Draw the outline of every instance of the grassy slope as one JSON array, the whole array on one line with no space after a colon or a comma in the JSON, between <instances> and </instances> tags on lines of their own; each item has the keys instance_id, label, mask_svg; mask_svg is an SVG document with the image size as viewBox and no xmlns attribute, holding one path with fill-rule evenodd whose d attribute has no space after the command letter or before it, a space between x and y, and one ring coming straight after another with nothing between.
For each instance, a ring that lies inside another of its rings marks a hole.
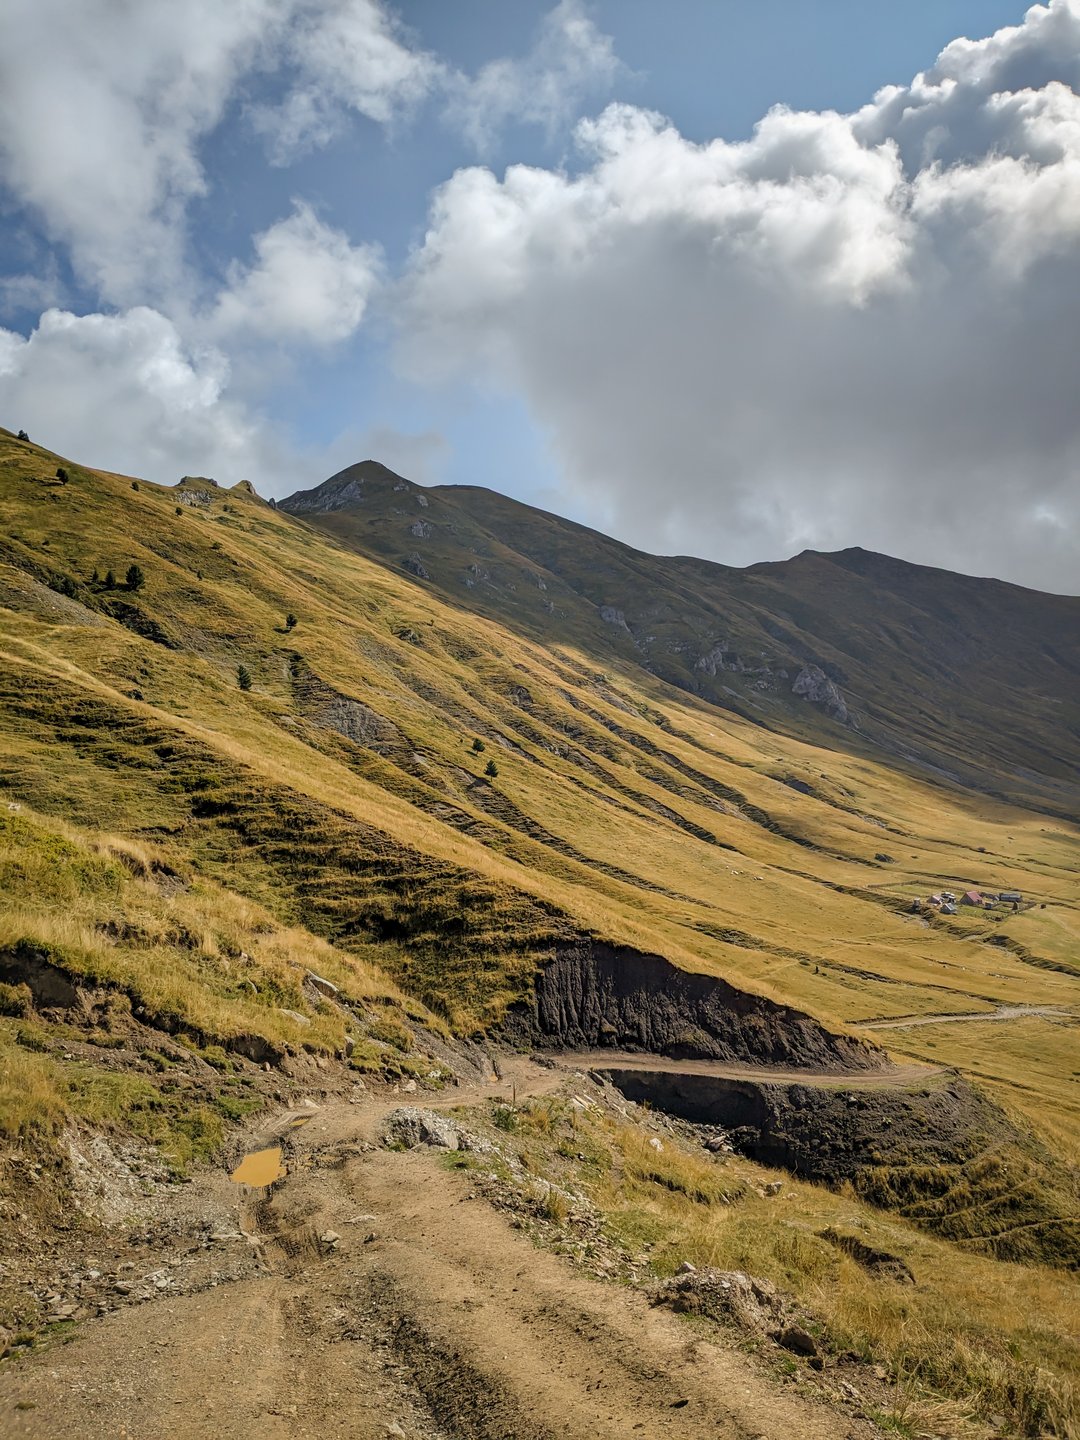
<instances>
[{"instance_id":1,"label":"grassy slope","mask_svg":"<svg viewBox=\"0 0 1080 1440\"><path fill-rule=\"evenodd\" d=\"M837 1026L916 1013L987 1010L1001 1003L1076 1004L1078 831L1067 823L933 784L882 762L771 731L665 686L632 662L563 644L548 646L454 607L243 492L213 492L208 506L177 505L178 492L72 466L66 488L50 480L57 458L1 436L4 610L0 611L4 754L0 775L7 796L85 828L126 833L240 891L277 915L367 957L375 944L386 973L461 1029L486 1024L527 987L534 968L561 935L580 930L649 949L792 1003ZM1080 1113L1069 1023L1035 1019L1017 1026L938 1026L876 1033L897 1051L970 1069L1073 1153L1080 1147ZM926 922L904 913L909 896L942 884L1017 887L1049 907L999 922L980 914ZM145 589L131 596L87 584L93 570L123 573L133 560L147 573ZM119 623L104 612L116 599L142 613ZM255 676L250 693L236 688L239 663ZM492 755L500 770L493 783L479 777ZM153 623L168 646L134 632ZM1003 934L1014 948L984 943Z\"/></svg>"},{"instance_id":2,"label":"grassy slope","mask_svg":"<svg viewBox=\"0 0 1080 1440\"><path fill-rule=\"evenodd\" d=\"M248 1034L284 1047L338 1050L345 1024L302 985L311 967L340 985L353 1006L358 1065L395 1071L426 1065L407 1032L435 1036L444 1019L466 1033L495 1019L562 935L585 932L645 948L799 1006L837 1027L883 1018L1042 1003L1076 1011L1080 921L1075 886L1080 831L1063 820L935 784L865 751L823 744L810 723L771 730L664 684L616 646L572 628L554 645L452 603L242 492L212 492L208 506L180 504L180 492L68 465L68 486L51 481L57 458L0 434L0 953L25 941L100 989L92 1030L44 1032L19 993L0 992L0 1129L55 1131L71 1118L126 1128L158 1142L176 1167L209 1152L250 1101L246 1066L231 1067L229 1044ZM1080 1156L1075 1020L1036 1019L872 1031L898 1053L962 1067L1072 1160ZM836 1321L854 1335L885 1334L899 1354L911 1329L983 1303L994 1262L936 1247L894 1222L946 1277L928 1305L910 1311L890 1294ZM752 1205L722 1239L715 1210L674 1214L656 1186L609 1204L617 1223L648 1225L697 1257L776 1268ZM906 911L913 894L970 884L1021 889L1044 906L998 920L980 912L927 921ZM1002 1327L964 1337L978 1356L1010 1349L1021 1369L1042 1342L1027 1319L1041 1292L1064 1314L1066 1280L1037 1269L1001 1270L1025 1290L1022 1346ZM800 1190L808 1223L848 1208L861 1224L893 1226L864 1207ZM88 578L137 562L147 575L141 592L105 591ZM131 1013L171 1015L179 1043L149 1045ZM786 1279L812 1288L820 1256L807 1250ZM255 677L251 692L237 689L239 664Z\"/></svg>"},{"instance_id":3,"label":"grassy slope","mask_svg":"<svg viewBox=\"0 0 1080 1440\"><path fill-rule=\"evenodd\" d=\"M1075 777L1080 763L1080 599L1045 595L990 580L975 580L853 549L828 556L809 551L791 561L739 570L685 557L658 558L485 489L466 487L419 488L367 461L284 503L357 548L397 565L414 552L439 591L453 603L513 624L545 642L570 640L593 654L616 657L787 732L886 756L932 775L1070 816L1080 803ZM792 678L805 663L817 663L839 683L862 728L862 741L791 693ZM722 669L716 667L715 646L724 646Z\"/></svg>"},{"instance_id":4,"label":"grassy slope","mask_svg":"<svg viewBox=\"0 0 1080 1440\"><path fill-rule=\"evenodd\" d=\"M1075 935L1076 828L979 797L955 795L881 763L764 730L658 683L640 670L562 646L548 648L456 609L245 494L216 492L209 507L179 507L171 490L75 468L67 488L49 481L56 458L2 437L3 532L10 537L0 638L4 651L4 784L11 795L78 823L160 840L278 910L348 944L387 940L387 969L460 1024L487 1021L523 984L550 941L574 927L655 950L797 1004L832 1023L1015 1003L1072 1004L1080 961L1061 958L1063 936ZM925 924L903 913L906 897L946 883L1017 887L1051 907L999 923L979 914ZM1048 1092L1066 1115L1080 1111L1066 1084L1020 1073L1068 1033L1044 1021L1031 1045L996 1046L982 1065L1037 1111ZM151 642L101 613L111 596L84 583L93 570L123 573L133 560L147 573L145 590L129 598L177 648ZM947 1061L972 1041L958 1026L889 1033L890 1044ZM297 835L324 828L335 857L356 846L340 873L319 882L328 855L305 856L281 826ZM1014 951L982 943L1001 930L1025 936ZM74 601L34 578L75 581ZM247 695L235 683L241 662L256 679ZM450 914L467 928L458 946L448 940ZM478 777L492 755L500 768L494 783ZM359 742L337 733L344 712Z\"/></svg>"}]
</instances>

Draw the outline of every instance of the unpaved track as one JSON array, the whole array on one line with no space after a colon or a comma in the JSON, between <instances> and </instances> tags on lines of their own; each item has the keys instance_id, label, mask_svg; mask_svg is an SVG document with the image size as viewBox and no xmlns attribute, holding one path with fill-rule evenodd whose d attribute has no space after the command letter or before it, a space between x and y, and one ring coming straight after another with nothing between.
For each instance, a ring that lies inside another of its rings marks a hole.
<instances>
[{"instance_id":1,"label":"unpaved track","mask_svg":"<svg viewBox=\"0 0 1080 1440\"><path fill-rule=\"evenodd\" d=\"M591 1052L574 1052L552 1057L561 1067L575 1071L600 1071L636 1070L657 1074L683 1074L749 1081L757 1083L852 1089L873 1089L905 1087L925 1082L943 1073L942 1068L918 1063L897 1064L881 1070L862 1072L839 1071L828 1072L786 1068L770 1068L705 1060L678 1060L659 1055L603 1050Z\"/></svg>"},{"instance_id":2,"label":"unpaved track","mask_svg":"<svg viewBox=\"0 0 1080 1440\"><path fill-rule=\"evenodd\" d=\"M971 1022L999 1022L1033 1018L1048 1018L1075 1019L1073 1012L1058 1007L1046 1006L1003 1005L992 1011L964 1013L946 1013L854 1022L862 1029L896 1029L920 1026Z\"/></svg>"},{"instance_id":3,"label":"unpaved track","mask_svg":"<svg viewBox=\"0 0 1080 1440\"><path fill-rule=\"evenodd\" d=\"M382 1115L409 1097L382 1097L354 1105L335 1100L292 1135L288 1178L271 1198L249 1191L238 1204L221 1173L200 1178L184 1199L218 1217L229 1199L243 1230L257 1237L265 1269L261 1276L183 1297L165 1298L82 1324L76 1341L33 1356L0 1372L0 1430L14 1439L146 1440L313 1437L346 1440L614 1440L637 1435L699 1440L864 1440L877 1433L870 1425L804 1397L769 1376L748 1357L650 1305L641 1293L590 1278L533 1244L471 1191L468 1174L448 1172L431 1151L362 1150L356 1142L375 1138ZM498 1089L523 1096L565 1084L565 1074L515 1060ZM434 1103L449 1107L492 1090L451 1091ZM317 1238L330 1228L342 1237L333 1251Z\"/></svg>"}]
</instances>

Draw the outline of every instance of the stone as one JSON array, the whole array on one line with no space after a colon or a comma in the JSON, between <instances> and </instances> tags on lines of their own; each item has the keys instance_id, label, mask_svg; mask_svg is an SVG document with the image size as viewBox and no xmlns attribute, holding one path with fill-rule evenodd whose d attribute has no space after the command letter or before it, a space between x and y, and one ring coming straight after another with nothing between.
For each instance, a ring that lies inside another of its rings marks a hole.
<instances>
[{"instance_id":1,"label":"stone","mask_svg":"<svg viewBox=\"0 0 1080 1440\"><path fill-rule=\"evenodd\" d=\"M691 1262L684 1260L680 1265L676 1273L681 1274L695 1274L698 1268Z\"/></svg>"},{"instance_id":2,"label":"stone","mask_svg":"<svg viewBox=\"0 0 1080 1440\"><path fill-rule=\"evenodd\" d=\"M817 1344L813 1337L803 1327L796 1325L788 1325L781 1330L777 1337L778 1343L785 1348L799 1354L806 1356L813 1356L817 1354Z\"/></svg>"},{"instance_id":3,"label":"stone","mask_svg":"<svg viewBox=\"0 0 1080 1440\"><path fill-rule=\"evenodd\" d=\"M425 1145L452 1150L461 1148L461 1134L457 1126L447 1118L432 1111L415 1107L401 1107L388 1115L384 1124L384 1136L388 1144L397 1143L409 1148Z\"/></svg>"},{"instance_id":4,"label":"stone","mask_svg":"<svg viewBox=\"0 0 1080 1440\"><path fill-rule=\"evenodd\" d=\"M340 1241L340 1235L336 1232L332 1230L326 1230L320 1234L319 1239L321 1244L328 1248L336 1248Z\"/></svg>"},{"instance_id":5,"label":"stone","mask_svg":"<svg viewBox=\"0 0 1080 1440\"><path fill-rule=\"evenodd\" d=\"M828 678L819 666L810 664L801 669L792 685L793 694L825 709L828 714L842 724L847 723L849 719L848 707L835 683Z\"/></svg>"},{"instance_id":6,"label":"stone","mask_svg":"<svg viewBox=\"0 0 1080 1440\"><path fill-rule=\"evenodd\" d=\"M328 980L309 970L306 974L306 980L316 991L330 999L336 998L340 992L338 987Z\"/></svg>"},{"instance_id":7,"label":"stone","mask_svg":"<svg viewBox=\"0 0 1080 1440\"><path fill-rule=\"evenodd\" d=\"M663 1152L663 1146L661 1141L655 1137L651 1137L648 1142L649 1146L658 1153Z\"/></svg>"}]
</instances>

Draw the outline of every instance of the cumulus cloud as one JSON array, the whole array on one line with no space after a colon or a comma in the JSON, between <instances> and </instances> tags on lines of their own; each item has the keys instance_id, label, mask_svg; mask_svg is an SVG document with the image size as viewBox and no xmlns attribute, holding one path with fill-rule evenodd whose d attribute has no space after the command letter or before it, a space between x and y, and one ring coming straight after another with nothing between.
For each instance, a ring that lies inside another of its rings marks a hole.
<instances>
[{"instance_id":1,"label":"cumulus cloud","mask_svg":"<svg viewBox=\"0 0 1080 1440\"><path fill-rule=\"evenodd\" d=\"M116 314L75 315L55 308L46 312L29 338L0 329L0 407L9 426L22 428L54 449L108 469L133 472L170 484L187 472L230 479L248 478L269 488L293 482L297 460L281 437L227 394L228 364L219 351L191 349L168 318L147 306Z\"/></svg>"},{"instance_id":2,"label":"cumulus cloud","mask_svg":"<svg viewBox=\"0 0 1080 1440\"><path fill-rule=\"evenodd\" d=\"M230 271L228 288L223 291L209 320L209 330L217 339L259 337L281 342L325 346L349 338L359 326L380 279L382 265L379 248L369 245L353 246L344 233L321 222L309 205L295 201L293 214L254 237L256 262L248 268L236 263Z\"/></svg>"},{"instance_id":3,"label":"cumulus cloud","mask_svg":"<svg viewBox=\"0 0 1080 1440\"><path fill-rule=\"evenodd\" d=\"M432 382L478 372L523 394L554 447L575 500L632 542L745 563L810 547L861 545L1046 588L1080 589L1080 414L1075 403L1080 280L1080 0L1052 0L986 41L956 41L910 87L885 89L857 114L770 112L747 142L692 144L660 116L617 104L577 129L584 162L578 174L512 166L501 179L478 166L458 172L435 196L427 236L403 285L401 363L411 375Z\"/></svg>"},{"instance_id":4,"label":"cumulus cloud","mask_svg":"<svg viewBox=\"0 0 1080 1440\"><path fill-rule=\"evenodd\" d=\"M280 34L281 0L238 0L227 5L201 0L178 5L165 0L87 0L75 7L63 0L8 0L0 10L0 179L37 214L50 239L68 247L80 276L109 301L122 304L177 287L183 270L183 216L189 202L206 188L197 150L201 139L218 124L238 78Z\"/></svg>"}]
</instances>

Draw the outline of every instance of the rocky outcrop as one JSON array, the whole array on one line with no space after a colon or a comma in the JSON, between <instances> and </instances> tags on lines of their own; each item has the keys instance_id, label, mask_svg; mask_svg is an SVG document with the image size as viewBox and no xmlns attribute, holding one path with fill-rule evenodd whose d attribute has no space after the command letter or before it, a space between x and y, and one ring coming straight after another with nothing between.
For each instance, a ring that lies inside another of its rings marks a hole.
<instances>
[{"instance_id":1,"label":"rocky outcrop","mask_svg":"<svg viewBox=\"0 0 1080 1440\"><path fill-rule=\"evenodd\" d=\"M611 606L604 605L599 608L599 614L602 621L606 624L629 633L629 628L623 611Z\"/></svg>"},{"instance_id":2,"label":"rocky outcrop","mask_svg":"<svg viewBox=\"0 0 1080 1440\"><path fill-rule=\"evenodd\" d=\"M402 562L402 568L421 579L430 579L430 575L418 553L414 551L404 558Z\"/></svg>"},{"instance_id":3,"label":"rocky outcrop","mask_svg":"<svg viewBox=\"0 0 1080 1440\"><path fill-rule=\"evenodd\" d=\"M850 717L848 707L838 687L818 665L809 664L802 667L792 685L792 693L822 708L841 724L848 724Z\"/></svg>"},{"instance_id":4,"label":"rocky outcrop","mask_svg":"<svg viewBox=\"0 0 1080 1440\"><path fill-rule=\"evenodd\" d=\"M700 1058L765 1065L797 1065L813 1069L866 1070L884 1065L884 1053L856 1038L834 1034L800 1011L737 989L717 977L681 970L662 957L584 940L560 949L552 962L538 974L532 999L511 1009L504 1026L511 1037L537 1045L581 1049L606 1048L649 1051L677 1058Z\"/></svg>"}]
</instances>

